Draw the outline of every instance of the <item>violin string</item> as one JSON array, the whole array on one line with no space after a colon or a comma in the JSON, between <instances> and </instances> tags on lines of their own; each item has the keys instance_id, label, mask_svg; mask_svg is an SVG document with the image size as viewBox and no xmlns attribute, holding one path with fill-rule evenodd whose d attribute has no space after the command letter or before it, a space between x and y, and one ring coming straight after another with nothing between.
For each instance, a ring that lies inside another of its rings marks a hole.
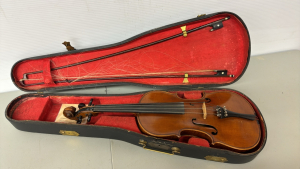
<instances>
[{"instance_id":1,"label":"violin string","mask_svg":"<svg viewBox=\"0 0 300 169\"><path fill-rule=\"evenodd\" d=\"M183 114L187 113L192 114L204 114L200 112L185 112L186 109L180 109L168 108L152 109L146 108L148 109L142 108L129 109L119 108L115 108L113 109L109 108L107 109L101 109L93 110L93 111L101 113L104 112L111 112L128 113L151 113L156 114L154 113L162 114L166 113L167 114ZM201 110L201 108L191 108L188 110ZM209 114L216 114L214 113L206 113ZM82 113L87 113L83 111ZM78 112L79 114L82 112Z\"/></svg>"},{"instance_id":2,"label":"violin string","mask_svg":"<svg viewBox=\"0 0 300 169\"><path fill-rule=\"evenodd\" d=\"M203 114L205 113L200 113L192 112L186 112L183 114ZM211 114L215 115L217 113L206 113L207 114Z\"/></svg>"},{"instance_id":3,"label":"violin string","mask_svg":"<svg viewBox=\"0 0 300 169\"><path fill-rule=\"evenodd\" d=\"M185 112L185 110L201 110L204 108L198 107L194 108L188 107L186 108L185 104L190 104L191 106L195 106L192 104L200 104L204 102L171 102L169 103L147 103L127 104L113 104L103 105L89 106L81 108L77 113L81 113L80 110L84 113L86 113L86 111L91 111L90 109L94 109L92 110L95 114L95 112L103 113L101 112L109 112L130 113L153 113L164 114L162 113L171 114L186 114L184 113L193 114L204 114L200 112ZM215 108L217 106L206 106L206 110L212 111L216 111ZM208 114L216 114L214 113L205 113Z\"/></svg>"},{"instance_id":4,"label":"violin string","mask_svg":"<svg viewBox=\"0 0 300 169\"><path fill-rule=\"evenodd\" d=\"M144 107L149 106L147 107L155 106L159 106L161 108L162 106L166 107L167 106L184 106L184 103L189 103L193 106L195 106L191 104L203 103L205 102L172 102L174 103L170 102L172 103L146 103L130 104L112 104L102 105L86 106L87 107L94 108L92 107L97 108L105 108L112 107L110 108L119 107ZM208 106L205 107L208 108L217 107L215 106L210 106L209 107L209 103L207 103ZM83 108L85 108L84 106Z\"/></svg>"},{"instance_id":5,"label":"violin string","mask_svg":"<svg viewBox=\"0 0 300 169\"><path fill-rule=\"evenodd\" d=\"M109 108L104 108L98 109L96 109L100 111L104 110L102 111L107 110L112 110L110 109L117 110L144 110L142 109L146 110L149 110L150 108L148 107L144 108L140 108L136 107L136 108L127 109L123 107L107 107ZM204 108L180 108L183 110L201 110ZM159 110L163 109L164 110L168 109L169 110L175 110L175 111L179 109L178 107L178 109L172 108L159 108ZM215 110L210 108L206 110L210 110L214 111Z\"/></svg>"},{"instance_id":6,"label":"violin string","mask_svg":"<svg viewBox=\"0 0 300 169\"><path fill-rule=\"evenodd\" d=\"M86 113L84 108L94 108L94 113L99 112L97 113L108 112L113 112L118 113L116 112L123 113L135 113L160 114L165 114L163 113L170 114L205 114L201 112L185 112L185 110L200 110L204 109L200 107L192 108L185 108L183 103L191 103L189 104L204 103L202 102L172 102L170 103L148 103L128 104L119 104L103 105L99 105L88 107L83 107L82 109L83 113ZM208 106L207 105L206 110L213 111L217 111L213 108L217 106ZM208 114L213 114L215 115L217 113L205 113ZM86 111L90 111L91 110L86 110ZM80 111L77 113L81 113Z\"/></svg>"},{"instance_id":7,"label":"violin string","mask_svg":"<svg viewBox=\"0 0 300 169\"><path fill-rule=\"evenodd\" d=\"M156 102L152 103L143 103L127 104L113 104L99 105L95 105L92 107L103 106L114 106L114 105L116 106L121 105L119 106L124 105L124 106L128 105L139 105L137 106L144 105L164 105L162 104L167 105L171 105L178 104L176 105L180 104L189 103L191 104L202 103L205 101L201 102L197 101L199 102L194 101L196 102L189 101L191 102L168 102L154 103ZM205 103L208 104L210 103ZM208 107L210 107L209 105Z\"/></svg>"},{"instance_id":8,"label":"violin string","mask_svg":"<svg viewBox=\"0 0 300 169\"><path fill-rule=\"evenodd\" d=\"M187 112L181 113L183 112L177 112L178 114L182 114L180 113L185 114L205 114L201 112ZM150 112L146 114L165 114L163 113L155 113L154 111L153 111L150 110L145 112ZM129 112L125 111L127 112L116 112L117 113L133 113L135 112L127 111ZM92 112L98 114L105 112L109 112L108 111L104 111L102 112ZM215 115L217 113L206 113L207 114L211 114ZM172 113L164 113L167 114L171 114L175 112L173 110ZM139 114L144 114L142 113L136 113ZM161 111L159 112L163 112L165 111ZM111 112L114 113L115 113L115 112ZM87 113L82 113L85 114Z\"/></svg>"}]
</instances>

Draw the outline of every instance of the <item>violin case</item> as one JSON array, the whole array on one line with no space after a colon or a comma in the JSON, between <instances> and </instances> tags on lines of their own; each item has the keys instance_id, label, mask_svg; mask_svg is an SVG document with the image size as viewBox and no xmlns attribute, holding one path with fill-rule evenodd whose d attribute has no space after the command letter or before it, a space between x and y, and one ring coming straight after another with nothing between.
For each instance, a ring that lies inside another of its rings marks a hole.
<instances>
[{"instance_id":1,"label":"violin case","mask_svg":"<svg viewBox=\"0 0 300 169\"><path fill-rule=\"evenodd\" d=\"M194 158L229 163L245 163L254 159L262 150L266 143L267 135L266 124L260 111L253 101L241 92L220 87L237 82L245 72L250 59L250 40L249 33L245 24L239 16L230 12L220 12L204 15L150 30L123 41L114 44L92 48L75 50L24 59L15 63L11 70L11 79L18 88L29 93L20 96L11 101L5 112L5 116L15 128L24 131L50 134L105 138L121 140L150 150ZM210 147L209 143L204 139L191 136L183 136L178 140L164 139L151 136L142 133L137 124L135 117L130 113L114 113L104 112L100 115L94 117L86 124L71 124L54 122L62 104L71 104L88 103L93 98L93 104L131 104L138 103L145 92L112 95L90 94L64 94L59 91L123 85L144 86L175 93L180 97L186 99L199 99L206 93L217 91L229 91L245 98L253 108L258 118L261 131L261 138L258 145L250 151L238 152L217 148ZM76 80L68 80L68 78L84 79L104 76L121 77L131 74L154 74L168 72L192 72L198 70L226 70L235 77L211 77L189 78L190 73L181 78L143 78L97 79L84 81ZM92 59L97 58L169 37L176 34L183 34L179 37L137 50L107 58L67 68L52 71L49 69L57 67ZM203 28L194 32L187 31L216 21L227 17L231 18ZM65 80L65 83L56 83L55 80ZM41 71L33 75L28 72ZM24 77L31 80L22 81Z\"/></svg>"}]
</instances>

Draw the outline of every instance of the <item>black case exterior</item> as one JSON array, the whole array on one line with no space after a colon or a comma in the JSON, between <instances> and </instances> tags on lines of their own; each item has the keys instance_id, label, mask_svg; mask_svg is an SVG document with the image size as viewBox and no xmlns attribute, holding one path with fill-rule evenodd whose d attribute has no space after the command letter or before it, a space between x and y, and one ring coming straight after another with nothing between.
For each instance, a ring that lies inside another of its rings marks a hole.
<instances>
[{"instance_id":1,"label":"black case exterior","mask_svg":"<svg viewBox=\"0 0 300 169\"><path fill-rule=\"evenodd\" d=\"M56 134L61 135L60 130L71 131L76 131L81 136L87 137L106 138L114 139L123 141L142 147L163 152L170 153L172 154L171 148L176 147L180 149L180 153L175 153L173 154L187 157L217 161L222 162L239 164L248 162L252 160L261 152L265 145L267 138L266 126L261 113L256 106L255 106L259 112L264 126L264 136L260 143L261 145L255 152L249 153L240 153L209 147L203 147L179 142L158 138L137 133L123 129L113 127L89 125L66 124L43 121L33 121L27 120L21 121L12 119L12 114L10 114L16 107L17 102L24 98L29 97L63 96L122 96L120 95L97 95L63 94L54 93L59 91L68 90L92 88L107 86L115 86L132 85L146 87L159 88L168 91L198 90L200 87L209 90L224 90L222 89L210 88L229 84L202 84L178 86L160 86L123 82L117 82L119 83L92 84L60 87L54 88L44 88L39 90L37 94L28 94L22 95L14 99L6 108L5 115L8 121L10 121L13 126L18 129L24 131L49 134ZM121 42L115 44L91 48L53 54L29 58L30 59L37 59L76 53L101 49L121 45L138 38L146 34L161 30L178 25L211 17L220 14L226 13L234 15L241 21L248 33L246 25L240 17L233 13L229 12L219 12L168 25L163 27L157 28L143 33ZM249 44L249 48L247 60L247 63L241 75L234 81L232 83L236 82L245 72L250 60L250 41ZM147 143L146 147L140 142L142 141L148 142ZM19 63L27 59L17 61L13 67ZM12 82L14 82L13 74L11 73ZM20 90L27 91L27 90L20 88L14 83ZM242 95L250 100L248 97L239 92ZM156 148L158 147L164 147L164 149ZM139 94L137 93L133 93L128 95Z\"/></svg>"},{"instance_id":2,"label":"black case exterior","mask_svg":"<svg viewBox=\"0 0 300 169\"><path fill-rule=\"evenodd\" d=\"M15 104L20 100L27 97L35 97L58 96L122 96L120 95L73 95L51 94L26 94L18 97L11 102L8 106L5 113L6 117L14 126L16 128L23 131L51 134L58 134L59 136L61 130L70 131L76 131L80 136L87 137L106 138L119 140L127 142L138 146L143 147L144 146L140 144L141 140L148 142L145 148L161 152L173 154L172 153L171 147L176 147L180 149L180 153L174 153L174 154L193 158L211 160L221 162L233 163L237 164L244 163L248 162L254 159L262 150L266 142L267 137L266 126L263 119L263 125L265 129L264 137L261 141L259 149L252 153L243 154L225 150L209 147L204 147L158 138L137 133L128 130L112 127L102 126L88 125L66 124L52 122L42 121L29 121L31 120L21 121L15 120L11 118L12 114L8 114L16 108ZM261 112L259 111L260 116L262 120L263 118ZM211 90L224 90L222 89L208 89ZM165 147L162 149L157 147ZM242 96L246 97L245 95Z\"/></svg>"}]
</instances>

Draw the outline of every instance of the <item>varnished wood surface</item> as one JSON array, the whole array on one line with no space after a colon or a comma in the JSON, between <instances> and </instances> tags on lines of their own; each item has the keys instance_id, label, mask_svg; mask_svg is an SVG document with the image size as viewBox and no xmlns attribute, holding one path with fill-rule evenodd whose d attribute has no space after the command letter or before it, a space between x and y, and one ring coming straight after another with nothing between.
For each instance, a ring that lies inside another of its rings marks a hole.
<instances>
[{"instance_id":1,"label":"varnished wood surface","mask_svg":"<svg viewBox=\"0 0 300 169\"><path fill-rule=\"evenodd\" d=\"M228 110L244 114L255 114L254 110L247 100L235 93L227 91L220 91L208 93L205 94L202 99L196 100L191 100L179 98L176 94L159 91L153 91L144 95L140 103L170 102L185 102L185 114L181 115L153 114L138 114L137 118L141 130L145 133L157 137L176 139L183 135L194 135L209 140L212 147L224 148L240 152L246 151L252 149L259 143L261 134L260 127L257 120L250 120L234 117L230 117L221 119L215 115L214 106L225 106ZM204 97L211 99L211 102L206 104L207 106L207 118L203 120L202 108L202 102ZM196 125L192 123L192 118L196 118L195 122L214 126L218 131L218 135L213 135L214 129Z\"/></svg>"}]
</instances>

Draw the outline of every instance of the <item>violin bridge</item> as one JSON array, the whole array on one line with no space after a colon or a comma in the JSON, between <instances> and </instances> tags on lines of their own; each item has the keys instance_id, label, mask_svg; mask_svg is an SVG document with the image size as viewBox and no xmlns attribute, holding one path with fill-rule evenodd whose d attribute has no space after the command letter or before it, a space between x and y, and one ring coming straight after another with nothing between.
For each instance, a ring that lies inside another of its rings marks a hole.
<instances>
[{"instance_id":1,"label":"violin bridge","mask_svg":"<svg viewBox=\"0 0 300 169\"><path fill-rule=\"evenodd\" d=\"M187 37L186 26L182 26L181 29L184 37Z\"/></svg>"},{"instance_id":2,"label":"violin bridge","mask_svg":"<svg viewBox=\"0 0 300 169\"><path fill-rule=\"evenodd\" d=\"M206 119L207 116L206 105L204 101L202 106L203 114L203 119Z\"/></svg>"},{"instance_id":3,"label":"violin bridge","mask_svg":"<svg viewBox=\"0 0 300 169\"><path fill-rule=\"evenodd\" d=\"M183 83L189 83L188 79L188 75L187 72L184 76Z\"/></svg>"}]
</instances>

